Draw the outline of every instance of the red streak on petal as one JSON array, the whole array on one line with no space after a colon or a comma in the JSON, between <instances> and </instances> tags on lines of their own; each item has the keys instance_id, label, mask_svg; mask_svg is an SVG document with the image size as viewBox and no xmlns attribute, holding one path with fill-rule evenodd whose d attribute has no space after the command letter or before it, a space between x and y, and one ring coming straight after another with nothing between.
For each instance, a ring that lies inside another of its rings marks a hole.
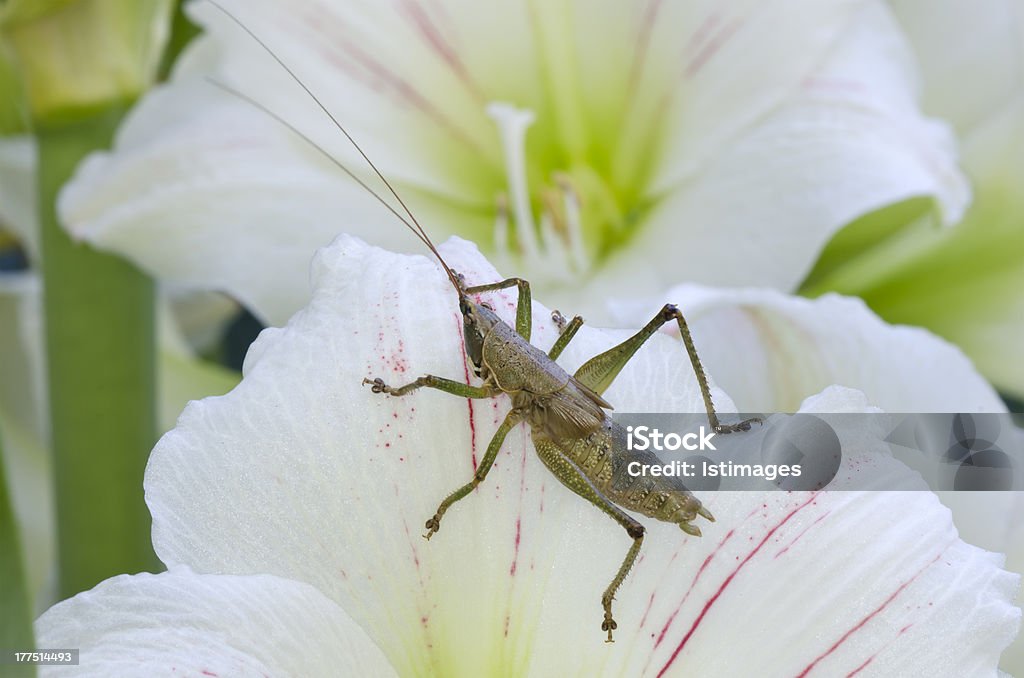
<instances>
[{"instance_id":1,"label":"red streak on petal","mask_svg":"<svg viewBox=\"0 0 1024 678\"><path fill-rule=\"evenodd\" d=\"M798 674L797 678L803 678L819 663L841 646L846 640L863 627L880 613L905 589L942 556L949 547L948 545L929 562L903 583L874 610L867 615L845 633L829 648L810 663L802 672ZM899 635L906 631L909 625L900 630Z\"/></svg>"},{"instance_id":2,"label":"red streak on petal","mask_svg":"<svg viewBox=\"0 0 1024 678\"><path fill-rule=\"evenodd\" d=\"M471 398L466 398L469 417L469 424L471 436L471 456L473 473L475 474L478 464L476 453L476 434L473 402ZM456 324L459 340L459 346L462 354L464 374L466 383L470 383L470 375L468 365L468 360L465 348L464 339L462 332L462 319L457 315L453 314Z\"/></svg>"},{"instance_id":3,"label":"red streak on petal","mask_svg":"<svg viewBox=\"0 0 1024 678\"><path fill-rule=\"evenodd\" d=\"M445 61L460 80L477 100L483 102L485 98L470 75L468 70L451 43L444 37L419 3L407 0L402 4L418 30L422 35L429 46Z\"/></svg>"},{"instance_id":4,"label":"red streak on petal","mask_svg":"<svg viewBox=\"0 0 1024 678\"><path fill-rule=\"evenodd\" d=\"M627 101L634 101L636 88L642 79L643 70L646 64L651 41L650 37L662 4L662 0L654 0L648 8L644 15L637 35L636 48L631 66L627 85L629 89Z\"/></svg>"},{"instance_id":5,"label":"red streak on petal","mask_svg":"<svg viewBox=\"0 0 1024 678\"><path fill-rule=\"evenodd\" d=\"M824 513L818 518L805 528L791 541L783 548L777 552L774 558L777 559L785 553L801 538L812 528L823 520L832 512L830 511Z\"/></svg>"},{"instance_id":6,"label":"red streak on petal","mask_svg":"<svg viewBox=\"0 0 1024 678\"><path fill-rule=\"evenodd\" d=\"M699 73L714 55L737 30L744 23L737 19L731 22L726 26L707 44L702 48L688 65L686 71L686 76L691 78Z\"/></svg>"},{"instance_id":7,"label":"red streak on petal","mask_svg":"<svg viewBox=\"0 0 1024 678\"><path fill-rule=\"evenodd\" d=\"M872 655L859 666L848 674L846 678L850 678L861 672L865 668L874 660L876 655Z\"/></svg>"},{"instance_id":8,"label":"red streak on petal","mask_svg":"<svg viewBox=\"0 0 1024 678\"><path fill-rule=\"evenodd\" d=\"M654 600L655 594L652 590L648 602L642 617L640 624L640 628L644 627L648 614L650 611Z\"/></svg>"},{"instance_id":9,"label":"red streak on petal","mask_svg":"<svg viewBox=\"0 0 1024 678\"><path fill-rule=\"evenodd\" d=\"M664 639L669 628L709 564L725 544L732 538L735 533L735 529L731 529L719 543L711 553L706 557L692 581L690 586L684 596L663 627L653 647L657 648Z\"/></svg>"},{"instance_id":10,"label":"red streak on petal","mask_svg":"<svg viewBox=\"0 0 1024 678\"><path fill-rule=\"evenodd\" d=\"M700 50L705 43L706 39L713 35L713 31L722 20L722 15L718 12L711 12L699 25L690 38L685 48L686 52L696 52Z\"/></svg>"},{"instance_id":11,"label":"red streak on petal","mask_svg":"<svg viewBox=\"0 0 1024 678\"><path fill-rule=\"evenodd\" d=\"M515 528L514 549L514 554L510 569L510 576L515 576L517 567L517 563L521 538L521 518L517 516Z\"/></svg>"},{"instance_id":12,"label":"red streak on petal","mask_svg":"<svg viewBox=\"0 0 1024 678\"><path fill-rule=\"evenodd\" d=\"M713 596L708 599L701 611L669 659L656 676L659 678L665 674L698 628L709 610L714 604L740 571L760 550L769 539L796 514L815 500L816 493L810 496L805 502L792 510L782 520L766 533L764 537L758 544L736 567L723 582Z\"/></svg>"}]
</instances>

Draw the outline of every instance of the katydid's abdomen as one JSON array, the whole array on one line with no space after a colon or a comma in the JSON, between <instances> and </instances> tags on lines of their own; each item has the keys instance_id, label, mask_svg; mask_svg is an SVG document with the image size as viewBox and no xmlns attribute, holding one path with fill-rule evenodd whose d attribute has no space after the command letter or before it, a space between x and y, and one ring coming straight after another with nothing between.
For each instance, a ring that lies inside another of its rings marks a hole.
<instances>
[{"instance_id":1,"label":"katydid's abdomen","mask_svg":"<svg viewBox=\"0 0 1024 678\"><path fill-rule=\"evenodd\" d=\"M657 456L648 451L627 450L626 430L605 413L600 425L587 435L582 437L553 439L542 426L533 426L532 437L539 454L550 469L549 458L556 456L555 449L588 480L599 493L618 506L660 521L679 525L682 530L699 536L701 530L691 523L699 514L713 521L710 513L677 476L654 476L639 473L641 469L664 464ZM580 493L570 480L569 488ZM632 467L634 473L630 473L631 462L639 462ZM557 473L559 480L565 484L565 480Z\"/></svg>"}]
</instances>

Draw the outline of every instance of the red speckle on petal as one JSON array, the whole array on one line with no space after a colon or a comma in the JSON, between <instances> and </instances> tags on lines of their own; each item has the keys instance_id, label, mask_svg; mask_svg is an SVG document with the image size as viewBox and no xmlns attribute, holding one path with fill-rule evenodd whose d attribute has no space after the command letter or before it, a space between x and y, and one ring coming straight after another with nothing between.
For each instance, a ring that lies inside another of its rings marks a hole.
<instances>
[{"instance_id":1,"label":"red speckle on petal","mask_svg":"<svg viewBox=\"0 0 1024 678\"><path fill-rule=\"evenodd\" d=\"M513 559L510 568L510 576L514 577L516 573L520 542L521 540L521 521L520 517L517 517L515 526L514 549Z\"/></svg>"}]
</instances>

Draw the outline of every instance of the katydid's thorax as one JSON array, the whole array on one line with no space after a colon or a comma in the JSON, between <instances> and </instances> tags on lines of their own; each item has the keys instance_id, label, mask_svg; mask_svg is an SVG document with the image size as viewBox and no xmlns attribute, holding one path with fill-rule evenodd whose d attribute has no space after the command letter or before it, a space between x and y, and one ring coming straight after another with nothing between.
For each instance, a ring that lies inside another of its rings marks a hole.
<instances>
[{"instance_id":1,"label":"katydid's thorax","mask_svg":"<svg viewBox=\"0 0 1024 678\"><path fill-rule=\"evenodd\" d=\"M521 391L526 391L535 395L548 395L561 391L570 380L570 375L554 362L542 351L531 344L506 323L498 323L492 326L484 338L482 351L483 363L486 373L501 390L510 394Z\"/></svg>"}]
</instances>

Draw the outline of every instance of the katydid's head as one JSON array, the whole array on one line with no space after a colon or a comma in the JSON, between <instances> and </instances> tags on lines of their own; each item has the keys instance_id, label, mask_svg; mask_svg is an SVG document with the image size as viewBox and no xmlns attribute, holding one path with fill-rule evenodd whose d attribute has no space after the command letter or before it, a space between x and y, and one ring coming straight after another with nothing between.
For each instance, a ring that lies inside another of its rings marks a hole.
<instances>
[{"instance_id":1,"label":"katydid's head","mask_svg":"<svg viewBox=\"0 0 1024 678\"><path fill-rule=\"evenodd\" d=\"M474 301L467 292L467 288L463 275L453 272L459 295L459 308L463 318L463 332L466 353L473 365L476 376L482 376L484 339L493 327L502 322L495 312L492 306L485 302Z\"/></svg>"}]
</instances>

